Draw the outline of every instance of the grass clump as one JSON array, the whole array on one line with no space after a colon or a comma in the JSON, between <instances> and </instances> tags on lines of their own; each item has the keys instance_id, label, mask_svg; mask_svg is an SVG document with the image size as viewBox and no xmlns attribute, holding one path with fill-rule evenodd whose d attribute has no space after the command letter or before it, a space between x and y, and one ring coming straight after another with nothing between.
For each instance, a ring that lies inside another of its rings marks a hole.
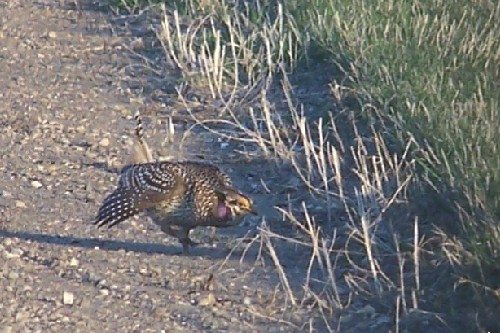
<instances>
[{"instance_id":1,"label":"grass clump","mask_svg":"<svg viewBox=\"0 0 500 333\"><path fill-rule=\"evenodd\" d=\"M345 1L316 0L308 2L298 1L288 2L290 11L294 14L301 29L308 32L314 40L340 62L351 82L351 87L365 104L377 105L378 113L391 119L398 130L393 132L394 137L411 133L434 156L417 158L417 162L425 169L431 183L441 192L443 183L462 193L462 198L454 203L460 206L463 214L466 248L479 263L498 266L500 242L499 237L500 197L500 23L500 3L492 1L476 1L473 6L469 1L458 0L448 1Z\"/></svg>"},{"instance_id":2,"label":"grass clump","mask_svg":"<svg viewBox=\"0 0 500 333\"><path fill-rule=\"evenodd\" d=\"M179 70L185 82L198 89L207 91L223 119L212 119L201 124L206 127L220 120L227 128L217 133L227 138L257 145L266 156L287 161L308 190L323 201L324 215L312 216L305 203L290 204L288 209L280 208L280 213L307 237L307 242L294 242L313 251L303 290L315 295L328 325L336 310L348 308L352 295L375 295L386 309L396 308L396 330L402 327L400 317L411 318L421 304L442 303L432 297L439 289L420 265L427 260L429 240L428 222L437 225L443 257L454 264L479 266L482 275L473 277L487 290L498 294L498 273L488 276L500 263L500 200L500 119L499 115L500 37L500 4L493 1L476 1L473 5L465 0L411 1L316 0L306 1L192 1L162 5L162 24L156 31L170 65ZM337 68L343 73L341 80L331 83L331 94L336 102L313 123L310 111L299 103L289 77L291 72L307 71L303 59ZM449 234L446 226L425 209L437 194L442 206L433 209L456 212L462 227L460 238ZM377 126L359 126L354 116L339 127L340 115L350 106L342 100L354 97L368 120L377 120ZM280 253L272 248L275 241L285 239L263 226L261 236L276 266L280 268ZM311 286L313 266L323 268L326 293L319 293ZM295 289L287 281L287 269L281 269L280 276L294 306L301 303ZM343 223L331 234L326 233L340 211L348 215ZM432 195L417 192L422 178L433 190ZM410 201L419 201L416 214L408 209ZM428 260L426 269L433 272L436 260ZM344 273L342 282L336 275L337 264ZM179 89L179 100L185 101ZM320 300L326 294L327 301Z\"/></svg>"}]
</instances>

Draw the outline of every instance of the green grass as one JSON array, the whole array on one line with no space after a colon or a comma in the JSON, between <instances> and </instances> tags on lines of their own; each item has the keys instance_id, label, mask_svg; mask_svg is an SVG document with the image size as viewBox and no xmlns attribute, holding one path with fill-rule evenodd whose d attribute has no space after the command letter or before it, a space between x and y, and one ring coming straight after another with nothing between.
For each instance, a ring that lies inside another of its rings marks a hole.
<instances>
[{"instance_id":1,"label":"green grass","mask_svg":"<svg viewBox=\"0 0 500 333\"><path fill-rule=\"evenodd\" d=\"M500 240L495 237L490 228L497 229L500 215L500 113L500 20L500 3L493 1L409 1L315 0L288 2L288 8L296 18L302 31L308 31L316 43L330 52L333 58L343 62L346 73L353 78L355 91L364 102L378 104L383 115L390 118L398 128L415 136L438 156L438 160L418 159L424 168L432 171L431 180L437 184L443 182L464 193L465 200L459 204L470 214L463 226L470 235L468 250L473 252L482 263L498 264ZM482 214L474 214L479 207Z\"/></svg>"}]
</instances>

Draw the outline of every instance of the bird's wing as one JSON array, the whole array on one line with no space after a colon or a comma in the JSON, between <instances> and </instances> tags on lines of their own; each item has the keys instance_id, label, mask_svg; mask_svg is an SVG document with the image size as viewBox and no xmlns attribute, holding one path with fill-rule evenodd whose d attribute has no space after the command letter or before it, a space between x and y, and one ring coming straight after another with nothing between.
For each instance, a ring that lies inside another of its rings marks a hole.
<instances>
[{"instance_id":1,"label":"bird's wing","mask_svg":"<svg viewBox=\"0 0 500 333\"><path fill-rule=\"evenodd\" d=\"M155 207L162 203L167 204L171 202L173 206L181 202L186 192L186 183L180 176L174 173L169 173L161 170L154 164L144 164L142 165L135 165L125 169L121 176L118 188L105 199L97 214L94 224L100 227L106 225L111 227L142 211Z\"/></svg>"}]
</instances>

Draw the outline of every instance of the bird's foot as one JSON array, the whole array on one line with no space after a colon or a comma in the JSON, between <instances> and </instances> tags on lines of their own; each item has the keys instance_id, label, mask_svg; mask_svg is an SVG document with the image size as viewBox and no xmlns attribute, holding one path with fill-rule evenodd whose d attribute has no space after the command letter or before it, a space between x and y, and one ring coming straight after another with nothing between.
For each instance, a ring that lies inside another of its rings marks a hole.
<instances>
[{"instance_id":1,"label":"bird's foot","mask_svg":"<svg viewBox=\"0 0 500 333\"><path fill-rule=\"evenodd\" d=\"M182 238L184 239L179 239L179 241L182 245L183 249L183 254L189 254L191 249L192 248L198 246L200 243L192 241L190 238Z\"/></svg>"}]
</instances>

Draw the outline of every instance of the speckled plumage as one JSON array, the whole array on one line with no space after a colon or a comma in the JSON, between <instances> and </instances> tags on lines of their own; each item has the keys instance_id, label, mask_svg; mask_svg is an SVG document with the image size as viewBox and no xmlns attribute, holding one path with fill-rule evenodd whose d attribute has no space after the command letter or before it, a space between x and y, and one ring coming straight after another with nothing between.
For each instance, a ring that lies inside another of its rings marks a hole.
<instances>
[{"instance_id":1,"label":"speckled plumage","mask_svg":"<svg viewBox=\"0 0 500 333\"><path fill-rule=\"evenodd\" d=\"M206 226L225 227L239 224L243 216L248 213L255 213L251 199L237 191L233 186L230 178L216 166L210 164L190 161L178 162L166 161L154 163L149 146L142 136L143 131L141 117L137 112L135 116L136 123L134 144L132 148L132 164L122 169L117 188L104 201L98 212L94 224L100 227L105 225L109 228L137 214L143 212L148 216L166 233L179 239L183 246L184 252L188 252L190 247L194 244L189 237L190 230L198 226Z\"/></svg>"},{"instance_id":2,"label":"speckled plumage","mask_svg":"<svg viewBox=\"0 0 500 333\"><path fill-rule=\"evenodd\" d=\"M213 188L224 188L232 186L229 177L213 166L194 162L159 162L128 166L123 170L119 180L119 186L112 194L105 199L98 215L99 225L105 225L112 226L143 210L153 210L161 207L165 214L173 214L173 216L183 213L185 207L190 208L195 202L196 193L204 195L198 195L197 202L196 218L201 219L208 216L208 209L212 204L211 199L216 199Z\"/></svg>"}]
</instances>

